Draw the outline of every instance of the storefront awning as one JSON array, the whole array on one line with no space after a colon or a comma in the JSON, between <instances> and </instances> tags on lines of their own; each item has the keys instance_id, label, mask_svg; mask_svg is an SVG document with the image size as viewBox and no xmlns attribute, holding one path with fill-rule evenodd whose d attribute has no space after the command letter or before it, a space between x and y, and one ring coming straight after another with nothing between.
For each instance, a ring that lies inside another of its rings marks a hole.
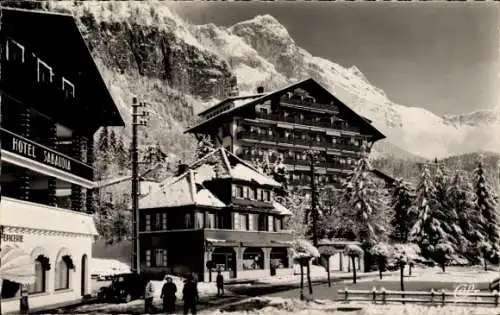
<instances>
[{"instance_id":1,"label":"storefront awning","mask_svg":"<svg viewBox=\"0 0 500 315\"><path fill-rule=\"evenodd\" d=\"M2 247L0 253L0 280L6 280L22 284L33 284L35 281L35 263L31 256L18 247L13 245L7 245Z\"/></svg>"}]
</instances>

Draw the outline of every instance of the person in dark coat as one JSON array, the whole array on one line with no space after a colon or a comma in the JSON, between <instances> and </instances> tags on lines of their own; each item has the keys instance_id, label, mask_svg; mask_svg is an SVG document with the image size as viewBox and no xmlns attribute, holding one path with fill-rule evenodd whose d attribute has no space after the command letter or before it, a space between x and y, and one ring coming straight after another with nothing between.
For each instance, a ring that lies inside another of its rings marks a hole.
<instances>
[{"instance_id":1,"label":"person in dark coat","mask_svg":"<svg viewBox=\"0 0 500 315\"><path fill-rule=\"evenodd\" d=\"M177 288L171 277L166 277L166 281L162 288L161 296L160 296L163 300L163 308L164 312L169 313L174 313L175 311L175 305Z\"/></svg>"},{"instance_id":2,"label":"person in dark coat","mask_svg":"<svg viewBox=\"0 0 500 315\"><path fill-rule=\"evenodd\" d=\"M218 273L216 278L217 292L217 296L223 296L224 294L224 279L220 269L219 268Z\"/></svg>"},{"instance_id":3,"label":"person in dark coat","mask_svg":"<svg viewBox=\"0 0 500 315\"><path fill-rule=\"evenodd\" d=\"M190 309L193 315L196 314L197 309L197 305L199 298L198 290L197 288L197 284L192 275L190 276L189 276L184 285L183 291L184 309L184 315L188 314Z\"/></svg>"}]
</instances>

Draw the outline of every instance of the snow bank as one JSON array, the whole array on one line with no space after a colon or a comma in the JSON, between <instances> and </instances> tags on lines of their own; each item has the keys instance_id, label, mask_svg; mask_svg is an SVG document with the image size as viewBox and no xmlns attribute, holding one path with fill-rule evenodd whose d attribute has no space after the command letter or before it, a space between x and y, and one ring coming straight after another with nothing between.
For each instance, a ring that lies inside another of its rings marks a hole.
<instances>
[{"instance_id":1,"label":"snow bank","mask_svg":"<svg viewBox=\"0 0 500 315\"><path fill-rule=\"evenodd\" d=\"M103 259L93 258L91 265L91 274L106 275L111 275L123 273L127 273L131 271L129 265L118 260L112 259Z\"/></svg>"},{"instance_id":2,"label":"snow bank","mask_svg":"<svg viewBox=\"0 0 500 315\"><path fill-rule=\"evenodd\" d=\"M302 301L295 299L269 298L253 298L217 311L205 313L212 315L225 313L233 315L246 314L279 315L286 314L321 315L326 314L339 315L343 314L362 315L399 315L401 314L412 315L486 315L499 313L493 308L473 307L464 307L451 305L443 307L432 307L416 305L375 305L367 303L359 304L345 304L326 300ZM337 308L344 307L352 306L353 311L337 311Z\"/></svg>"},{"instance_id":3,"label":"snow bank","mask_svg":"<svg viewBox=\"0 0 500 315\"><path fill-rule=\"evenodd\" d=\"M466 269L462 268L455 268L451 267L446 269L446 272L442 272L440 268L436 267L434 268L414 268L412 271L412 278L408 281L415 282L434 282L438 281L443 282L452 282L472 284L475 283L488 283L499 276L499 271L485 271L479 268L475 269L470 267ZM399 274L392 275L386 276L379 282L389 281L387 282L395 281L399 281ZM373 280L364 279L360 282L367 281L371 281Z\"/></svg>"}]
</instances>

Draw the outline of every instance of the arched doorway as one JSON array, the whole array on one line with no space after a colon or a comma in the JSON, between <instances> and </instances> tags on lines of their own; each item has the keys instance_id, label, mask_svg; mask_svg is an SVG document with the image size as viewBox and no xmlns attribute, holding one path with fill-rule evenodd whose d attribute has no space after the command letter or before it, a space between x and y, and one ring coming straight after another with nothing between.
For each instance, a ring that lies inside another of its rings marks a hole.
<instances>
[{"instance_id":1,"label":"arched doorway","mask_svg":"<svg viewBox=\"0 0 500 315\"><path fill-rule=\"evenodd\" d=\"M212 260L215 271L219 269L222 271L230 272L229 273L230 278L236 278L236 253L233 248L229 247L216 247L212 253Z\"/></svg>"},{"instance_id":2,"label":"arched doorway","mask_svg":"<svg viewBox=\"0 0 500 315\"><path fill-rule=\"evenodd\" d=\"M87 280L88 272L87 255L84 254L82 257L81 262L81 296L83 296L87 295Z\"/></svg>"}]
</instances>

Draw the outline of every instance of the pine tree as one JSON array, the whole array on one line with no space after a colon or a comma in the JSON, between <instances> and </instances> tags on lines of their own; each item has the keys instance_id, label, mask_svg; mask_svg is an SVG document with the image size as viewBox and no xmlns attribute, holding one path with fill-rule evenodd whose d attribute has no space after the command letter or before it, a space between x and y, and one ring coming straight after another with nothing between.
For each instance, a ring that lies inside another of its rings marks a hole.
<instances>
[{"instance_id":1,"label":"pine tree","mask_svg":"<svg viewBox=\"0 0 500 315\"><path fill-rule=\"evenodd\" d=\"M353 221L357 223L352 227L354 233L365 249L368 249L378 243L384 241L389 232L390 215L388 213L388 206L386 205L375 184L369 175L371 168L367 153L363 158L360 159L356 168L346 184L344 198L354 210Z\"/></svg>"},{"instance_id":2,"label":"pine tree","mask_svg":"<svg viewBox=\"0 0 500 315\"><path fill-rule=\"evenodd\" d=\"M436 188L432 180L428 167L424 165L420 182L417 188L417 199L418 217L412 229L410 236L420 247L424 256L429 257L433 257L437 245L445 243L454 245L455 241L451 235L447 234L443 227L443 223L438 219L442 217L439 203L436 198Z\"/></svg>"},{"instance_id":3,"label":"pine tree","mask_svg":"<svg viewBox=\"0 0 500 315\"><path fill-rule=\"evenodd\" d=\"M112 128L109 132L108 148L111 152L115 153L116 151L117 141L117 137L115 132Z\"/></svg>"},{"instance_id":4,"label":"pine tree","mask_svg":"<svg viewBox=\"0 0 500 315\"><path fill-rule=\"evenodd\" d=\"M455 229L460 232L455 235L460 245L458 248L461 254L471 260L477 260L477 249L479 245L485 238L482 229L480 218L477 212L475 201L475 195L471 184L468 179L459 172L457 172L452 181L447 193L448 206L457 214L457 221L458 227Z\"/></svg>"},{"instance_id":5,"label":"pine tree","mask_svg":"<svg viewBox=\"0 0 500 315\"><path fill-rule=\"evenodd\" d=\"M127 152L129 151L125 149L125 148L122 137L120 134L116 139L115 152L115 154L118 164L126 168L128 168L129 162L130 164L130 159Z\"/></svg>"},{"instance_id":6,"label":"pine tree","mask_svg":"<svg viewBox=\"0 0 500 315\"><path fill-rule=\"evenodd\" d=\"M415 206L415 195L409 184L403 180L397 180L392 190L392 207L394 212L394 216L392 221L392 225L394 229L392 236L392 239L398 242L403 243L408 242L408 237L417 217L417 210Z\"/></svg>"},{"instance_id":7,"label":"pine tree","mask_svg":"<svg viewBox=\"0 0 500 315\"><path fill-rule=\"evenodd\" d=\"M490 244L491 251L488 255L488 258L497 258L499 249L498 244L500 240L499 229L498 231L499 218L497 212L497 198L491 187L486 180L482 163L479 163L478 167L474 172L474 185L476 197L476 203L477 211L479 212L482 223L481 225L486 237L486 241Z\"/></svg>"},{"instance_id":8,"label":"pine tree","mask_svg":"<svg viewBox=\"0 0 500 315\"><path fill-rule=\"evenodd\" d=\"M450 180L448 175L448 171L443 164L438 164L434 178L436 190L436 202L437 211L434 212L437 219L441 222L441 226L445 233L449 236L449 240L454 243L452 247L458 250L464 244L459 240L464 237L458 222L458 214L455 208L450 206L450 202L448 192L450 184ZM441 248L447 248L444 244Z\"/></svg>"},{"instance_id":9,"label":"pine tree","mask_svg":"<svg viewBox=\"0 0 500 315\"><path fill-rule=\"evenodd\" d=\"M98 141L98 147L100 152L108 152L109 146L109 132L107 127L103 127L99 136Z\"/></svg>"}]
</instances>

